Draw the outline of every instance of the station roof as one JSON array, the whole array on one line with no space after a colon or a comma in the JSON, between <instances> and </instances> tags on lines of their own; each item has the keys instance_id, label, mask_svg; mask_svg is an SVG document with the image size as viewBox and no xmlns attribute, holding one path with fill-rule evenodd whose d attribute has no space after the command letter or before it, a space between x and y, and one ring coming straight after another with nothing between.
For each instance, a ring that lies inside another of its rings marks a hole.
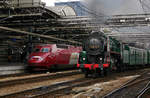
<instances>
[{"instance_id":1,"label":"station roof","mask_svg":"<svg viewBox=\"0 0 150 98\"><path fill-rule=\"evenodd\" d=\"M138 14L120 15L116 15L108 17L103 21L101 18L86 16L75 16L74 17L75 13L70 7L66 6L65 7L65 14L62 10L65 6L50 8L48 8L42 5L38 6L26 7L20 7L12 8L11 6L10 8L8 4L7 7L1 5L0 12L0 35L4 36L3 39L12 38L16 38L23 39L24 42L24 39L29 35L33 35L32 36L41 38L47 42L59 43L76 44L78 45L82 43L83 38L84 38L93 30L100 30L103 28L107 28L112 32L106 32L107 35L110 36L117 38L117 39L128 43L133 42L137 42L148 43L150 40L149 30L150 14ZM132 30L130 29L141 29L139 30ZM140 30L145 30L146 28L146 32ZM60 15L59 11L62 11ZM124 31L127 30L128 28L128 31Z\"/></svg>"},{"instance_id":2,"label":"station roof","mask_svg":"<svg viewBox=\"0 0 150 98\"><path fill-rule=\"evenodd\" d=\"M50 10L51 10L61 16L76 16L76 12L75 11L72 7L65 5L63 6L59 6L49 7L45 7Z\"/></svg>"}]
</instances>

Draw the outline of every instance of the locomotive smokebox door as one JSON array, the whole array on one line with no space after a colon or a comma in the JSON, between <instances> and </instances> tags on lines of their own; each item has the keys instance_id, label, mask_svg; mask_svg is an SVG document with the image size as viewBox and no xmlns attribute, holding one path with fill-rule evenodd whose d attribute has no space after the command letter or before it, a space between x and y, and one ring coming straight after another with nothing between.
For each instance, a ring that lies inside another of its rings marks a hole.
<instances>
[{"instance_id":1,"label":"locomotive smokebox door","mask_svg":"<svg viewBox=\"0 0 150 98\"><path fill-rule=\"evenodd\" d=\"M92 32L88 38L86 40L85 38L83 49L84 50L88 51L87 52L87 54L92 55L102 55L102 53L104 50L104 43L103 34L100 32Z\"/></svg>"}]
</instances>

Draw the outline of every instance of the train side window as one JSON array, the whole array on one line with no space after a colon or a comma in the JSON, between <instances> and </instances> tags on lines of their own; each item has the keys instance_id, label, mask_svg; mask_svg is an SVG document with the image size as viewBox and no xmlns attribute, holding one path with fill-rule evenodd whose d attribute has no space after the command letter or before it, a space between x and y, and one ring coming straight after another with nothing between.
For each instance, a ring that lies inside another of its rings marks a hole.
<instances>
[{"instance_id":1,"label":"train side window","mask_svg":"<svg viewBox=\"0 0 150 98\"><path fill-rule=\"evenodd\" d=\"M41 52L49 52L51 50L48 48L42 48Z\"/></svg>"}]
</instances>

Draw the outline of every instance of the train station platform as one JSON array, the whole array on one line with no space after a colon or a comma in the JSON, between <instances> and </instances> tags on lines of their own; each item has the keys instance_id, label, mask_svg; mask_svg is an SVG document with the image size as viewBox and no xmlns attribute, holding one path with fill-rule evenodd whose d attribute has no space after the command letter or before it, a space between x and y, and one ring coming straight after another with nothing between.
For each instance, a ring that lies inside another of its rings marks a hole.
<instances>
[{"instance_id":1,"label":"train station platform","mask_svg":"<svg viewBox=\"0 0 150 98\"><path fill-rule=\"evenodd\" d=\"M20 63L4 63L6 64L1 64L0 67L0 75L14 74L19 73L23 73L25 68L26 64Z\"/></svg>"}]
</instances>

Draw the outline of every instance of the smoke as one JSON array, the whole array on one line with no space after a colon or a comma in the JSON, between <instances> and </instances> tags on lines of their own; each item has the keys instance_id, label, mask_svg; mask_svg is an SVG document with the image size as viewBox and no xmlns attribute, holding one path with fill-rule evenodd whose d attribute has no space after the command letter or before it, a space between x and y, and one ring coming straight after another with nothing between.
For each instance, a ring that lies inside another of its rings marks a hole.
<instances>
[{"instance_id":1,"label":"smoke","mask_svg":"<svg viewBox=\"0 0 150 98\"><path fill-rule=\"evenodd\" d=\"M98 16L102 16L102 14L105 18L106 17L111 18L112 15L118 15L123 14L121 15L132 14L142 14L146 12L146 13L150 13L150 0L141 0L141 2L140 4L140 0L84 0L84 5L85 5L95 14L90 14L94 17ZM138 28L140 29L134 28L136 29L132 28L120 28L118 29L117 27L118 32L121 32L134 33L132 34L137 33L145 33L149 31L149 27L140 28L142 27ZM147 40L131 38L127 38L117 37L119 39L126 42L126 41L129 42L135 41L139 42L143 42L146 43L146 41ZM148 41L148 44L146 44L146 48L149 48L150 50L150 45ZM101 17L100 19L99 17L99 20L102 19L100 20L106 21L107 18L106 19ZM105 22L99 21L98 21L101 24ZM113 30L116 32L116 31L114 28Z\"/></svg>"},{"instance_id":2,"label":"smoke","mask_svg":"<svg viewBox=\"0 0 150 98\"><path fill-rule=\"evenodd\" d=\"M95 12L95 13L99 14L110 15L125 14L139 14L143 13L143 10L139 1L140 0L84 0L84 2L88 8Z\"/></svg>"},{"instance_id":3,"label":"smoke","mask_svg":"<svg viewBox=\"0 0 150 98\"><path fill-rule=\"evenodd\" d=\"M146 13L150 13L150 0L141 0L142 7L144 12Z\"/></svg>"},{"instance_id":4,"label":"smoke","mask_svg":"<svg viewBox=\"0 0 150 98\"><path fill-rule=\"evenodd\" d=\"M109 17L110 19L112 15L118 15L122 14L120 15L133 14L143 14L144 12L141 4L139 0L83 0L83 3L92 13L89 14L96 19L94 22L98 22L99 25L103 26Z\"/></svg>"}]
</instances>

